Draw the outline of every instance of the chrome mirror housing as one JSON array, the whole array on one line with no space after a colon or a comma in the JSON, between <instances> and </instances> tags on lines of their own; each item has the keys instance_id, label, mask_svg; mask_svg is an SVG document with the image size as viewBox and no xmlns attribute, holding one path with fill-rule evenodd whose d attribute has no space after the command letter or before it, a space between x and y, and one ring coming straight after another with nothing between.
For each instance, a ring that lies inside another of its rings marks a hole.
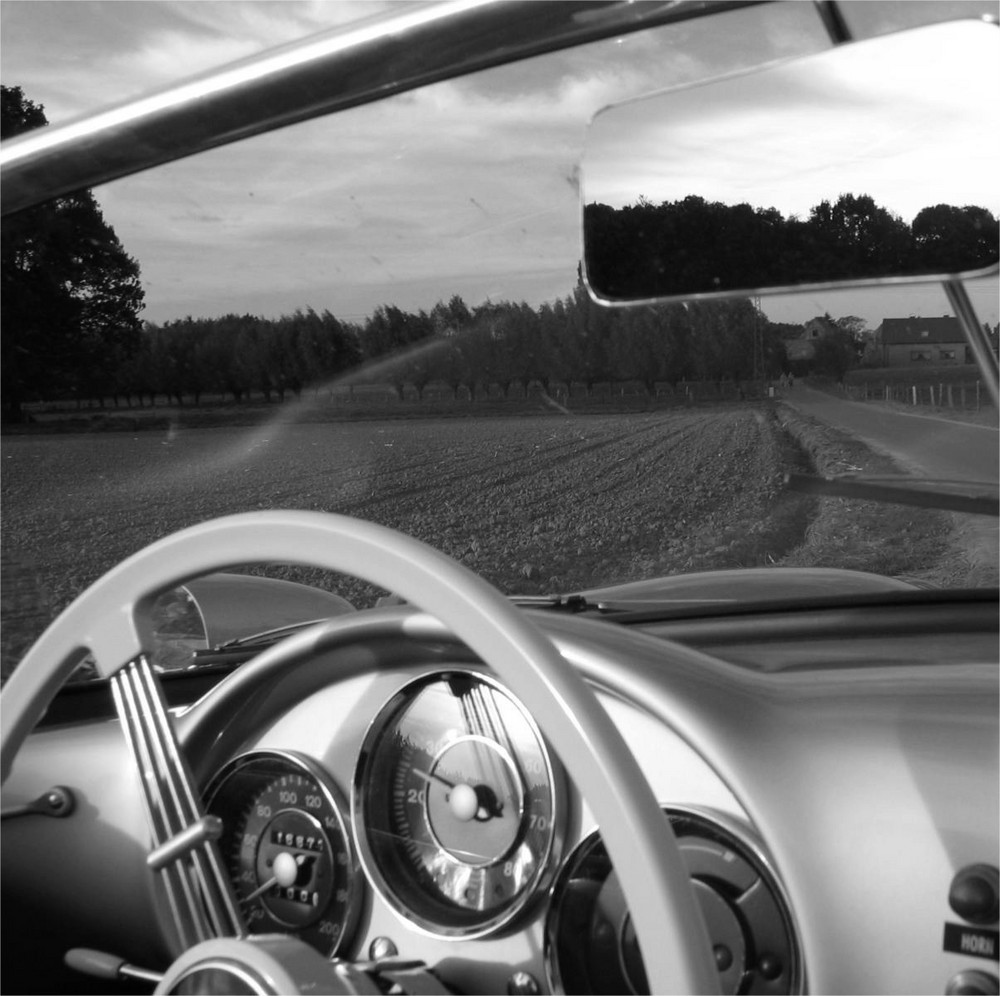
<instances>
[{"instance_id":1,"label":"chrome mirror housing","mask_svg":"<svg viewBox=\"0 0 1000 996\"><path fill-rule=\"evenodd\" d=\"M838 287L966 278L998 273L997 177L1000 173L1000 107L995 99L995 73L1000 35L995 25L980 21L960 21L906 31L605 108L592 122L582 169L585 276L591 294L604 304L729 297Z\"/></svg>"}]
</instances>

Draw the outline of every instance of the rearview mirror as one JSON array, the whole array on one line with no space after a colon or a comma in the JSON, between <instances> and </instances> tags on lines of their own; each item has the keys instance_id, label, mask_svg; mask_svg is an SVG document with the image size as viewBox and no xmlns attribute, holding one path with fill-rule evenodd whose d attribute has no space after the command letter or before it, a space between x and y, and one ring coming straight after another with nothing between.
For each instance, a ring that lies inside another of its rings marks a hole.
<instances>
[{"instance_id":1,"label":"rearview mirror","mask_svg":"<svg viewBox=\"0 0 1000 996\"><path fill-rule=\"evenodd\" d=\"M995 82L1000 31L986 22L964 20L838 47L812 56L617 105L600 112L592 123L582 166L585 276L592 295L613 302L720 297L985 275L998 272L1000 144L1000 111Z\"/></svg>"}]
</instances>

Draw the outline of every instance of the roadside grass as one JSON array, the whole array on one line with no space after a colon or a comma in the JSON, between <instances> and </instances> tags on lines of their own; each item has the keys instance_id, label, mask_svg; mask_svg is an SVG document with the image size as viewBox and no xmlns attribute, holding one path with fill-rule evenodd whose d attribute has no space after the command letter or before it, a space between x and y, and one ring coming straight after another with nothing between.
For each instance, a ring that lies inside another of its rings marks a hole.
<instances>
[{"instance_id":1,"label":"roadside grass","mask_svg":"<svg viewBox=\"0 0 1000 996\"><path fill-rule=\"evenodd\" d=\"M842 385L812 377L809 384L835 395L890 409L979 425L998 426L998 413L976 367L967 365L937 367L885 368L865 368L847 372Z\"/></svg>"},{"instance_id":2,"label":"roadside grass","mask_svg":"<svg viewBox=\"0 0 1000 996\"><path fill-rule=\"evenodd\" d=\"M900 367L865 367L847 371L843 379L847 385L882 384L901 386L914 385L961 384L972 385L981 380L981 375L977 366L973 364L954 364L942 366L937 365ZM984 387L982 394L984 399L987 397Z\"/></svg>"},{"instance_id":3,"label":"roadside grass","mask_svg":"<svg viewBox=\"0 0 1000 996\"><path fill-rule=\"evenodd\" d=\"M820 497L802 543L781 560L783 566L825 566L859 570L905 578L934 587L973 587L997 585L998 575L995 565L975 563L964 552L956 534L955 518L946 512L915 507L842 498ZM825 476L847 473L882 475L901 472L891 459L870 450L866 445L816 420L783 408L778 421L809 457L818 473Z\"/></svg>"},{"instance_id":4,"label":"roadside grass","mask_svg":"<svg viewBox=\"0 0 1000 996\"><path fill-rule=\"evenodd\" d=\"M409 384L398 394L387 384L330 385L267 399L257 393L238 401L226 396L206 395L180 403L159 395L155 404L109 405L35 402L26 406L27 421L3 424L0 429L4 435L22 435L160 431L259 426L267 424L300 424L337 422L526 416L551 414L584 415L640 414L725 405L741 408L746 400L755 398L759 386L731 381L660 383L652 395L640 382L552 385L553 398L535 382L527 389L515 384L506 391L493 384L488 391L477 390L473 398L465 387L456 392L439 382L433 382L420 394Z\"/></svg>"},{"instance_id":5,"label":"roadside grass","mask_svg":"<svg viewBox=\"0 0 1000 996\"><path fill-rule=\"evenodd\" d=\"M952 409L945 407L922 405L916 407L899 402L893 402L869 401L868 404L880 407L890 411L939 419L972 425L997 428L999 421L996 409L984 407L980 410L968 409Z\"/></svg>"}]
</instances>

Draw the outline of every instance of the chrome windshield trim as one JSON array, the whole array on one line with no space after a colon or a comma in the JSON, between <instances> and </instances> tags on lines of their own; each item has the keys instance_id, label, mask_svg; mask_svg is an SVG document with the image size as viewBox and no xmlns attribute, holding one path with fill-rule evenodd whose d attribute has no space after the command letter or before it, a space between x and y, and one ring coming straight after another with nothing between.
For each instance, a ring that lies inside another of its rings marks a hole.
<instances>
[{"instance_id":1,"label":"chrome windshield trim","mask_svg":"<svg viewBox=\"0 0 1000 996\"><path fill-rule=\"evenodd\" d=\"M142 97L62 125L45 127L6 141L0 149L3 216L60 195L99 184L248 137L468 73L552 51L720 11L754 5L761 0L668 0L639 4L609 0L565 0L556 4L527 0L448 0L442 3L416 4L281 46Z\"/></svg>"}]
</instances>

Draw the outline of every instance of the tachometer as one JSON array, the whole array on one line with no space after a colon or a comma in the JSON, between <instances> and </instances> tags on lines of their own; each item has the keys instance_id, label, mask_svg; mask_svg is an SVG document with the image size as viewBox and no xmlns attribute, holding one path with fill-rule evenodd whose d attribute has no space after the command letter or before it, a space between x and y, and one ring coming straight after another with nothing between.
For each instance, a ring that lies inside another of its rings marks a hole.
<instances>
[{"instance_id":1,"label":"tachometer","mask_svg":"<svg viewBox=\"0 0 1000 996\"><path fill-rule=\"evenodd\" d=\"M317 765L298 755L276 751L255 751L234 759L216 774L206 793L206 810L223 819L224 829L220 846L251 933L293 933L328 957L335 953L350 933L356 917L361 876L356 866L343 815L344 809L340 794Z\"/></svg>"},{"instance_id":2,"label":"tachometer","mask_svg":"<svg viewBox=\"0 0 1000 996\"><path fill-rule=\"evenodd\" d=\"M469 671L451 671L426 677L408 685L389 702L372 725L365 740L355 780L354 819L363 863L389 903L403 916L425 929L457 936L481 936L509 922L528 901L548 874L558 842L557 827L561 819L562 775L555 770L537 728L523 707L494 681Z\"/></svg>"}]
</instances>

